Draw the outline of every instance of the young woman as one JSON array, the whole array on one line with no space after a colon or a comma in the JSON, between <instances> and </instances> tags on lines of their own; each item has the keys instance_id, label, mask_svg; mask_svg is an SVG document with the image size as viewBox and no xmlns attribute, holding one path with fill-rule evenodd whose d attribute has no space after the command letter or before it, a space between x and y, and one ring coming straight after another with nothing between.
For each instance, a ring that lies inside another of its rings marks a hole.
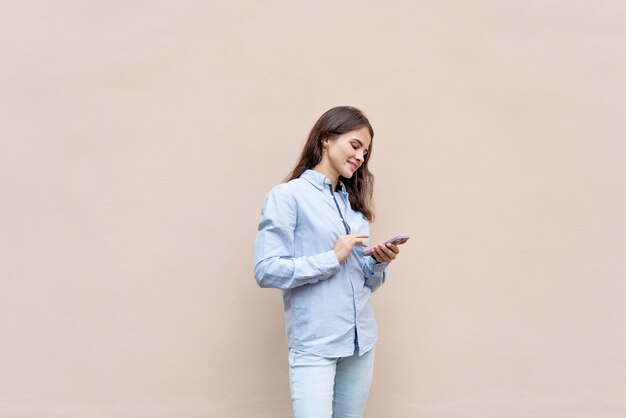
<instances>
[{"instance_id":1,"label":"young woman","mask_svg":"<svg viewBox=\"0 0 626 418\"><path fill-rule=\"evenodd\" d=\"M369 230L369 223L374 217L372 202L373 176L367 168L372 148L373 130L368 120L361 111L352 107L343 106L330 109L321 116L312 129L298 161L287 182L274 187L265 198L257 234L254 273L259 286L281 289L284 302L289 353L289 378L295 418L338 418L361 417L369 391L373 369L374 347L377 337L376 323L369 295L385 282L386 266L399 254L398 246L391 244L374 246L373 256L364 256Z\"/></svg>"}]
</instances>

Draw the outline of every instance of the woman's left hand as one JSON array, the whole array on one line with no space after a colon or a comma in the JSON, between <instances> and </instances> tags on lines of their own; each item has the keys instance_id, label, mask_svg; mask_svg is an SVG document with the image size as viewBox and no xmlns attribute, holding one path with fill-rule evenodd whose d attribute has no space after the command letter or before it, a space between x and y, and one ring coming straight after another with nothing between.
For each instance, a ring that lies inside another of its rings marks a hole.
<instances>
[{"instance_id":1,"label":"woman's left hand","mask_svg":"<svg viewBox=\"0 0 626 418\"><path fill-rule=\"evenodd\" d=\"M399 249L397 245L389 243L391 244L377 244L373 249L372 254L376 260L380 263L389 263L394 260L399 253Z\"/></svg>"}]
</instances>

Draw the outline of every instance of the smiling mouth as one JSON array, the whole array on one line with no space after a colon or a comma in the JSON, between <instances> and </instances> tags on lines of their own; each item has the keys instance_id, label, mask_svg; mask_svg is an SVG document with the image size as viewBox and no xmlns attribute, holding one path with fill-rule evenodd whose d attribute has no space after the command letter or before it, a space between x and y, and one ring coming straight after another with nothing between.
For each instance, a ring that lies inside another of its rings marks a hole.
<instances>
[{"instance_id":1,"label":"smiling mouth","mask_svg":"<svg viewBox=\"0 0 626 418\"><path fill-rule=\"evenodd\" d=\"M354 163L350 162L348 162L349 164L353 169L355 172L358 168L358 165Z\"/></svg>"}]
</instances>

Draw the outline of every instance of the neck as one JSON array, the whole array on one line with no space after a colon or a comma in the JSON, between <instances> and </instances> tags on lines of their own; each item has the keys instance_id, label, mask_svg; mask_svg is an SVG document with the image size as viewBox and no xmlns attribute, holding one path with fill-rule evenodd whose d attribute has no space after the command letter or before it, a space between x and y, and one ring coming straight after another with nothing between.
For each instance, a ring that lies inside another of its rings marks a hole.
<instances>
[{"instance_id":1,"label":"neck","mask_svg":"<svg viewBox=\"0 0 626 418\"><path fill-rule=\"evenodd\" d=\"M339 178L339 174L334 172L326 167L321 163L312 169L324 175L330 180L332 184L333 190L336 190Z\"/></svg>"}]
</instances>

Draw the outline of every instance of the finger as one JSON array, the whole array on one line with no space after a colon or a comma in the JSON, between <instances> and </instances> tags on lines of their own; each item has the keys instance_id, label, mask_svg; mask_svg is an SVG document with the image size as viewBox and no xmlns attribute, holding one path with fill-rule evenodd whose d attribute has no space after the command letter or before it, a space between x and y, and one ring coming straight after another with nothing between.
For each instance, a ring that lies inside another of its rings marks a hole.
<instances>
[{"instance_id":1,"label":"finger","mask_svg":"<svg viewBox=\"0 0 626 418\"><path fill-rule=\"evenodd\" d=\"M384 261L388 263L395 258L395 254L388 248L384 246L379 247L378 245L376 248L378 252L379 257L383 259Z\"/></svg>"},{"instance_id":2,"label":"finger","mask_svg":"<svg viewBox=\"0 0 626 418\"><path fill-rule=\"evenodd\" d=\"M369 236L369 234L352 234L353 237L358 238L368 238Z\"/></svg>"},{"instance_id":3,"label":"finger","mask_svg":"<svg viewBox=\"0 0 626 418\"><path fill-rule=\"evenodd\" d=\"M372 255L376 260L377 262L381 263L385 262L381 257L376 251L375 248L372 253Z\"/></svg>"},{"instance_id":4,"label":"finger","mask_svg":"<svg viewBox=\"0 0 626 418\"><path fill-rule=\"evenodd\" d=\"M354 243L364 247L367 247L367 245L363 240L359 240Z\"/></svg>"},{"instance_id":5,"label":"finger","mask_svg":"<svg viewBox=\"0 0 626 418\"><path fill-rule=\"evenodd\" d=\"M393 260L394 258L395 260L396 253L386 246L382 246L381 249L387 257L388 257Z\"/></svg>"},{"instance_id":6,"label":"finger","mask_svg":"<svg viewBox=\"0 0 626 418\"><path fill-rule=\"evenodd\" d=\"M399 246L391 243L387 245L388 248L392 250L395 254L399 254L400 250L399 251Z\"/></svg>"},{"instance_id":7,"label":"finger","mask_svg":"<svg viewBox=\"0 0 626 418\"><path fill-rule=\"evenodd\" d=\"M374 249L373 252L379 262L387 262L387 263L391 261L390 257L387 255L381 247L377 245Z\"/></svg>"}]
</instances>

